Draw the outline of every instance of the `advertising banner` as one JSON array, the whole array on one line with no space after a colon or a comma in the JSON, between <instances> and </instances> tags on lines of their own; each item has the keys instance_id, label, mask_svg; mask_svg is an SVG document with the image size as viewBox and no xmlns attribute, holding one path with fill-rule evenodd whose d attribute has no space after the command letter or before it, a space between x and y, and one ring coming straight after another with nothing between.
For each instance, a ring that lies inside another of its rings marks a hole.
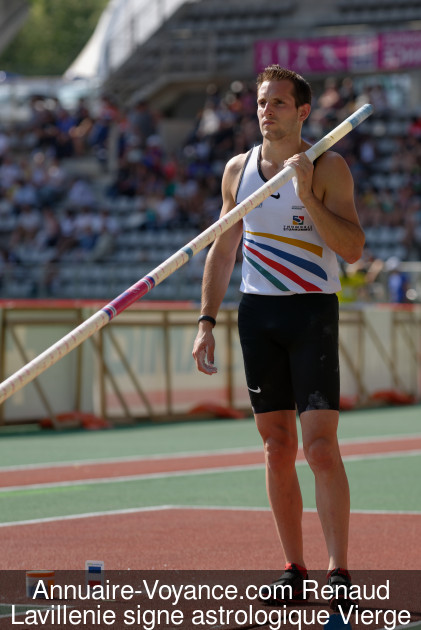
<instances>
[{"instance_id":1,"label":"advertising banner","mask_svg":"<svg viewBox=\"0 0 421 630\"><path fill-rule=\"evenodd\" d=\"M262 71L267 65L278 64L305 75L385 71L396 71L421 67L421 31L402 31L396 32L350 36L341 36L299 39L285 39L258 41L255 45L255 69L257 73Z\"/></svg>"}]
</instances>

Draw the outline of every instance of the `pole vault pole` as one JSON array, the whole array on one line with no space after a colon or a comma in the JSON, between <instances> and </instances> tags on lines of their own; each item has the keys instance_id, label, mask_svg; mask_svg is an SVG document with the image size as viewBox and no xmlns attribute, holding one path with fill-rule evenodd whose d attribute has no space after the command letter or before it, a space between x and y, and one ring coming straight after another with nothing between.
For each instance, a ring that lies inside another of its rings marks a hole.
<instances>
[{"instance_id":1,"label":"pole vault pole","mask_svg":"<svg viewBox=\"0 0 421 630\"><path fill-rule=\"evenodd\" d=\"M293 177L294 168L287 166L246 199L141 279L81 324L0 384L0 404L38 376L107 324L118 315L173 273L262 202ZM311 163L374 112L371 104L365 104L305 152Z\"/></svg>"}]
</instances>

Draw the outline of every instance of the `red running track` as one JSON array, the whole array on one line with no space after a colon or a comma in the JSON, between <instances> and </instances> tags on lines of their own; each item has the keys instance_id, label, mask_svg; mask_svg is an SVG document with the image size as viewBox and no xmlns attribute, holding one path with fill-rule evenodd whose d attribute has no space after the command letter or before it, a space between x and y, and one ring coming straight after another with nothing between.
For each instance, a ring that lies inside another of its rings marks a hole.
<instances>
[{"instance_id":1,"label":"red running track","mask_svg":"<svg viewBox=\"0 0 421 630\"><path fill-rule=\"evenodd\" d=\"M26 569L37 567L60 569L84 569L85 559L103 559L107 569L271 569L278 571L284 565L271 514L268 510L174 508L152 510L61 519L54 521L2 526L0 530L2 569ZM418 569L421 563L420 536L421 515L352 513L351 517L350 540L350 566L354 569ZM263 463L262 452L249 452L127 461L0 471L0 487L136 475ZM317 514L307 511L302 522L307 565L313 569L325 569L327 562L324 540ZM412 451L421 448L421 438L406 438L398 440L342 444L342 456Z\"/></svg>"}]
</instances>

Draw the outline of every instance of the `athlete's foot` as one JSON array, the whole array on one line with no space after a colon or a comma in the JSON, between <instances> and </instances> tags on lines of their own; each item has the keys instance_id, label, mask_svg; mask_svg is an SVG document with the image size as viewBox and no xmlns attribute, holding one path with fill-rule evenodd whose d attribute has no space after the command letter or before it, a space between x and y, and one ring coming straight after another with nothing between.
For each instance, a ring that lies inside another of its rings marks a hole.
<instances>
[{"instance_id":1,"label":"athlete's foot","mask_svg":"<svg viewBox=\"0 0 421 630\"><path fill-rule=\"evenodd\" d=\"M269 605L281 605L287 602L300 601L304 600L303 587L303 582L308 576L306 568L292 563L287 563L283 574L279 578L269 585L261 588L259 599L262 603Z\"/></svg>"},{"instance_id":2,"label":"athlete's foot","mask_svg":"<svg viewBox=\"0 0 421 630\"><path fill-rule=\"evenodd\" d=\"M350 590L352 585L350 573L346 569L336 568L327 573L328 584L335 590L329 603L330 608L336 613L339 609L340 605L342 612L348 612L353 604L358 604L356 600L350 598Z\"/></svg>"}]
</instances>

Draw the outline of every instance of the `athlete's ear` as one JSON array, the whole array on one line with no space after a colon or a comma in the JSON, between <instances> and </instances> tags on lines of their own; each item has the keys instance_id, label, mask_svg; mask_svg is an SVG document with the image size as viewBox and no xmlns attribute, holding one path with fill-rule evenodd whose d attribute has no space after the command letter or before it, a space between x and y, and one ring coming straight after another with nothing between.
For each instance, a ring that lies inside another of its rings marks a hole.
<instances>
[{"instance_id":1,"label":"athlete's ear","mask_svg":"<svg viewBox=\"0 0 421 630\"><path fill-rule=\"evenodd\" d=\"M302 123L303 122L307 119L310 113L311 109L311 105L307 103L302 105L298 107L299 119Z\"/></svg>"}]
</instances>

